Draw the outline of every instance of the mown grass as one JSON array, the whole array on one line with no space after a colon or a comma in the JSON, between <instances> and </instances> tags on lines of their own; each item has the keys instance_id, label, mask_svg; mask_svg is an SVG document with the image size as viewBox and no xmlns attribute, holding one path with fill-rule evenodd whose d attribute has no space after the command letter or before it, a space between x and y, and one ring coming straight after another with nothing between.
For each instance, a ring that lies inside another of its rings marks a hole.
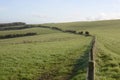
<instances>
[{"instance_id":1,"label":"mown grass","mask_svg":"<svg viewBox=\"0 0 120 80\"><path fill-rule=\"evenodd\" d=\"M86 37L78 35L63 33L57 32L59 31L54 31L46 29L40 28L30 28L32 29L28 29L29 32L34 31L34 30L40 34L40 35L25 37L23 37L0 40L0 80L37 80L35 79L44 80L65 80L69 79L76 80L82 79L80 80L85 80L86 76L86 71L88 59L88 54L89 46L91 39L91 37ZM10 31L10 33L14 33L13 34L21 32L27 32L27 29L21 31L20 30ZM4 31L6 32L0 32L2 33L9 34L9 31Z\"/></svg>"},{"instance_id":2,"label":"mown grass","mask_svg":"<svg viewBox=\"0 0 120 80\"><path fill-rule=\"evenodd\" d=\"M76 22L68 23L48 24L43 24L49 26L57 27L61 28L65 30L69 30L84 31L89 31L90 33L91 34L96 36L97 37L96 44L95 63L96 62L95 79L96 80L119 80L120 78L120 49L120 32L119 34L120 30L120 20L110 20L106 21L100 21L84 22Z\"/></svg>"}]
</instances>

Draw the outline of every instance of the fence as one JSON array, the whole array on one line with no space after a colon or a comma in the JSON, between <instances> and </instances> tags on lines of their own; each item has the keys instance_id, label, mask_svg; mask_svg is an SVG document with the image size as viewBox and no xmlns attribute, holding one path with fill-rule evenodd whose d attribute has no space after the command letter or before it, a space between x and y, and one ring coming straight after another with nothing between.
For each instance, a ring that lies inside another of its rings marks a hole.
<instances>
[{"instance_id":1,"label":"fence","mask_svg":"<svg viewBox=\"0 0 120 80\"><path fill-rule=\"evenodd\" d=\"M88 67L87 76L87 80L94 80L94 76L95 66L94 57L95 43L95 36L93 36L93 40L92 40L90 49L89 54L89 58Z\"/></svg>"}]
</instances>

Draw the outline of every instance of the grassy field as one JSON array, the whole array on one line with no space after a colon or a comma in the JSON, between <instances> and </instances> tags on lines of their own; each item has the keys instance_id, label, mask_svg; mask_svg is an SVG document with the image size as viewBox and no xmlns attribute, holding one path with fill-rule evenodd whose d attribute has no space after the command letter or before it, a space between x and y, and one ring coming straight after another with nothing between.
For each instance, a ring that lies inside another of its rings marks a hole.
<instances>
[{"instance_id":1,"label":"grassy field","mask_svg":"<svg viewBox=\"0 0 120 80\"><path fill-rule=\"evenodd\" d=\"M96 51L95 55L96 67L95 75L96 80L119 80L120 78L120 49L120 20L109 20L107 21L101 21L85 22L77 22L67 23L49 24L45 24L43 25L49 26L62 28L64 30L69 30L84 31L88 31L93 35L95 35L97 39L96 40Z\"/></svg>"},{"instance_id":2,"label":"grassy field","mask_svg":"<svg viewBox=\"0 0 120 80\"><path fill-rule=\"evenodd\" d=\"M0 80L34 80L38 79L43 80L64 80L69 79L73 80L78 79L84 80L86 77L86 71L88 60L88 54L89 46L91 39L91 37L86 37L78 35L70 34L66 33L62 33L58 31L48 30L50 29L38 28L33 28L29 29L20 30L0 31L1 35L10 34L22 33L26 32L30 31L29 32L33 31L38 33L39 35L24 37L15 38L7 39L1 39L0 42Z\"/></svg>"},{"instance_id":3,"label":"grassy field","mask_svg":"<svg viewBox=\"0 0 120 80\"><path fill-rule=\"evenodd\" d=\"M32 33L37 33L39 35L52 33L56 33L60 31L54 31L49 29L41 28L29 28L31 29L27 28L29 29L17 30L10 30L4 31L0 31L0 36L2 36L10 34L12 35L13 34L19 34Z\"/></svg>"},{"instance_id":4,"label":"grassy field","mask_svg":"<svg viewBox=\"0 0 120 80\"><path fill-rule=\"evenodd\" d=\"M29 32L33 32L37 33L37 35L12 38L8 39L0 39L0 80L51 80L86 80L86 76L87 72L86 72L88 64L88 54L90 43L92 39L91 37L86 37L82 35L78 35L67 33L65 33L58 31L45 28L28 28L30 29L14 30L4 31L0 31L1 36L9 34L24 34ZM119 80L120 78L120 26L120 20L110 20L106 21L100 21L82 22L62 23L40 24L46 26L57 27L63 30L74 30L78 32L81 31L89 31L91 35L95 35L96 37L96 42L95 61L95 80Z\"/></svg>"}]
</instances>

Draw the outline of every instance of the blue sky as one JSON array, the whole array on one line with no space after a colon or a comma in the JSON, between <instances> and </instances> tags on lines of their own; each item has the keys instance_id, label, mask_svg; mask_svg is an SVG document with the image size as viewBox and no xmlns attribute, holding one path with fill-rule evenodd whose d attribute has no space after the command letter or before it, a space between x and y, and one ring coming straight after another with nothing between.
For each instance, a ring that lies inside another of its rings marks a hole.
<instances>
[{"instance_id":1,"label":"blue sky","mask_svg":"<svg viewBox=\"0 0 120 80\"><path fill-rule=\"evenodd\" d=\"M120 0L0 0L0 23L9 22L17 22L17 21L29 23L44 23L61 22L68 22L75 21L92 20L96 20L113 19L119 19L120 17Z\"/></svg>"}]
</instances>

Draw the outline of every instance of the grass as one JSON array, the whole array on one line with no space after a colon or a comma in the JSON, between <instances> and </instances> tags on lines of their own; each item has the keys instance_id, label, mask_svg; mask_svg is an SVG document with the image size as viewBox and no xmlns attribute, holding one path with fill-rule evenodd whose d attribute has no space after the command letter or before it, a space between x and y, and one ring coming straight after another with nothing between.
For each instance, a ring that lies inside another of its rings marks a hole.
<instances>
[{"instance_id":1,"label":"grass","mask_svg":"<svg viewBox=\"0 0 120 80\"><path fill-rule=\"evenodd\" d=\"M45 34L56 33L60 31L49 30L51 29L39 28L29 28L31 29L27 28L29 29L17 30L10 30L4 31L0 31L0 36L4 36L9 34L13 35L11 34L19 34L32 33L37 33L39 35Z\"/></svg>"},{"instance_id":2,"label":"grass","mask_svg":"<svg viewBox=\"0 0 120 80\"><path fill-rule=\"evenodd\" d=\"M38 31L38 29L35 29L35 31L39 32L40 35L24 37L15 38L0 40L0 80L34 80L38 79L43 80L63 80L70 79L74 80L79 79L84 80L86 77L86 71L88 58L88 54L89 46L91 39L90 37L86 37L78 35L63 33L56 31L51 32L51 30L45 29L46 32L45 33L43 28L41 31L41 27ZM14 34L17 33L17 30L14 31L16 32L12 31ZM32 30L29 31L33 31L33 27ZM4 33L8 33L7 31ZM49 34L45 34L48 33L49 31ZM27 30L26 28L25 32Z\"/></svg>"},{"instance_id":3,"label":"grass","mask_svg":"<svg viewBox=\"0 0 120 80\"><path fill-rule=\"evenodd\" d=\"M91 37L87 37L73 34L59 32L59 31L52 30L44 28L32 28L28 29L18 30L0 31L0 35L12 34L21 33L31 32L35 32L39 35L23 37L8 39L0 40L0 80L34 80L38 79L43 80L85 80L87 72L86 72L88 64L88 52L91 39ZM95 61L95 80L119 80L120 78L120 43L120 32L120 20L108 20L106 21L100 21L82 22L62 23L60 23L42 24L42 25L54 27L58 27L64 30L76 30L77 32L82 31L89 31L90 33L91 34L96 36L96 42Z\"/></svg>"},{"instance_id":4,"label":"grass","mask_svg":"<svg viewBox=\"0 0 120 80\"><path fill-rule=\"evenodd\" d=\"M119 80L120 78L120 49L120 36L119 38L120 34L120 20L109 20L107 21L101 21L85 22L76 22L68 23L48 24L44 24L44 25L57 27L61 28L65 30L69 30L84 31L89 31L90 33L91 34L96 36L97 37L96 46L97 44L95 56L96 67L95 76L95 80Z\"/></svg>"},{"instance_id":5,"label":"grass","mask_svg":"<svg viewBox=\"0 0 120 80\"><path fill-rule=\"evenodd\" d=\"M120 53L120 48L119 50L120 44L119 46L120 40L119 42L120 37L119 36L120 34L115 31L114 33L112 30L112 32L108 34L108 31L105 35L105 32L103 37L101 33L101 36L98 37L98 48L97 46L98 50L96 56L96 63L97 61L96 65L97 69L96 70L96 74L98 77L96 78L100 78L97 80L116 80L120 79L120 56L119 51ZM115 34L117 35L114 35ZM109 75L106 75L107 74Z\"/></svg>"}]
</instances>

